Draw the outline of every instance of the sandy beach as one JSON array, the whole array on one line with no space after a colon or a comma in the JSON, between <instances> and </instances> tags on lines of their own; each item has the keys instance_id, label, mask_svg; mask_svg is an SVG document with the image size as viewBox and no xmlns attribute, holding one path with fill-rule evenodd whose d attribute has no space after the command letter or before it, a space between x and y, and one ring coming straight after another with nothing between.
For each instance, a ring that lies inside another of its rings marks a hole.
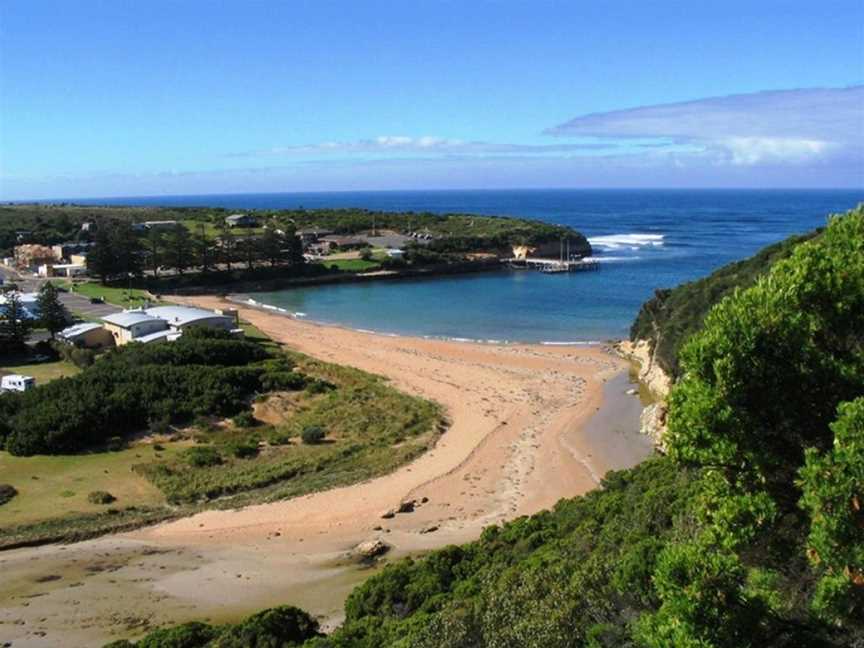
<instances>
[{"instance_id":1,"label":"sandy beach","mask_svg":"<svg viewBox=\"0 0 864 648\"><path fill-rule=\"evenodd\" d=\"M266 606L289 602L305 607L331 625L339 622L344 595L370 572L356 567L350 557L353 546L378 538L390 545L389 559L475 539L485 526L550 507L560 498L576 496L595 487L606 470L634 465L651 451L634 430L606 434L585 427L604 402L604 387L626 370L626 363L598 346L489 345L378 335L316 324L242 306L240 315L277 341L322 360L354 366L387 377L398 388L444 405L451 425L431 451L391 474L358 484L290 500L231 511L212 511L134 532L69 546L17 550L0 554L0 570L6 575L0 590L0 640L13 641L13 646L73 646L138 634L157 625L197 618L232 620ZM171 298L207 308L238 306L215 297ZM383 520L382 513L411 499L418 502L414 511ZM604 413L610 416L607 393ZM614 388L623 393L624 382Z\"/></svg>"}]
</instances>

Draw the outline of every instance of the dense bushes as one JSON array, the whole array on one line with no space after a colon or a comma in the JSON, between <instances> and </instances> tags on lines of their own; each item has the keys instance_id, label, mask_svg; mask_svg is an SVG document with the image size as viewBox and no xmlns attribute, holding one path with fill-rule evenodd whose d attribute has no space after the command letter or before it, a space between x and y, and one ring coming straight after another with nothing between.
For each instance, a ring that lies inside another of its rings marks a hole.
<instances>
[{"instance_id":1,"label":"dense bushes","mask_svg":"<svg viewBox=\"0 0 864 648\"><path fill-rule=\"evenodd\" d=\"M750 287L778 261L789 256L797 245L819 235L819 230L805 235L792 237L763 249L751 258L735 262L721 268L707 277L669 289L657 289L654 297L643 304L630 330L631 340L644 339L650 342L656 360L662 368L675 378L680 372L678 357L681 348L686 340L700 329L705 318L712 307L735 290Z\"/></svg>"},{"instance_id":2,"label":"dense bushes","mask_svg":"<svg viewBox=\"0 0 864 648\"><path fill-rule=\"evenodd\" d=\"M12 486L8 484L0 484L0 505L6 504L14 498L18 493L17 489Z\"/></svg>"},{"instance_id":3,"label":"dense bushes","mask_svg":"<svg viewBox=\"0 0 864 648\"><path fill-rule=\"evenodd\" d=\"M198 622L191 622L173 628L161 629L152 632L138 642L118 641L107 644L105 648L209 648L288 648L301 645L308 640L320 636L318 629L318 622L304 611L290 606L281 606L260 612L237 624L221 626L213 626Z\"/></svg>"},{"instance_id":4,"label":"dense bushes","mask_svg":"<svg viewBox=\"0 0 864 648\"><path fill-rule=\"evenodd\" d=\"M149 421L182 422L200 414L235 415L246 407L249 396L262 388L261 380L266 368L250 365L267 357L266 351L255 343L232 339L221 333L192 329L175 343L144 346L130 345L111 352L76 377L60 379L16 396L0 396L0 441L9 452L18 455L46 453L74 452L105 441L107 437L145 428Z\"/></svg>"}]
</instances>

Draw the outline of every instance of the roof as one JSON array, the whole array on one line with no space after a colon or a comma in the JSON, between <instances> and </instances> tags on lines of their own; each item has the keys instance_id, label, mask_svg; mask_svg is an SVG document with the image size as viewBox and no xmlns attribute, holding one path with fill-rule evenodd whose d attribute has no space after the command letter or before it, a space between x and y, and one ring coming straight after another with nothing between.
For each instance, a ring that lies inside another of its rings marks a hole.
<instances>
[{"instance_id":1,"label":"roof","mask_svg":"<svg viewBox=\"0 0 864 648\"><path fill-rule=\"evenodd\" d=\"M169 336L176 335L176 332L167 329L165 330L159 331L142 336L137 337L132 341L144 344L161 340L168 340Z\"/></svg>"},{"instance_id":2,"label":"roof","mask_svg":"<svg viewBox=\"0 0 864 648\"><path fill-rule=\"evenodd\" d=\"M58 334L64 338L73 338L84 334L94 330L101 329L102 325L95 323L80 323L64 329Z\"/></svg>"},{"instance_id":3,"label":"roof","mask_svg":"<svg viewBox=\"0 0 864 648\"><path fill-rule=\"evenodd\" d=\"M8 374L2 377L3 379L16 380L35 381L35 377L18 374Z\"/></svg>"},{"instance_id":4,"label":"roof","mask_svg":"<svg viewBox=\"0 0 864 648\"><path fill-rule=\"evenodd\" d=\"M125 328L128 328L139 323L153 321L160 319L141 310L125 311L108 315L102 318L104 322Z\"/></svg>"},{"instance_id":5,"label":"roof","mask_svg":"<svg viewBox=\"0 0 864 648\"><path fill-rule=\"evenodd\" d=\"M149 316L166 321L173 326L184 326L197 321L214 318L219 318L234 319L229 316L221 315L213 311L184 306L159 306L146 309L145 313Z\"/></svg>"}]
</instances>

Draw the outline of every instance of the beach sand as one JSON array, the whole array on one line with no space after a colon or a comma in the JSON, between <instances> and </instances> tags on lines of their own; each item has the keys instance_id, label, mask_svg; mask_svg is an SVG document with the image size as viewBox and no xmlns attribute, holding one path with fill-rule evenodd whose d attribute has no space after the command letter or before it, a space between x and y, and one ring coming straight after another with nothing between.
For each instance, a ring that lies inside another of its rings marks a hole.
<instances>
[{"instance_id":1,"label":"beach sand","mask_svg":"<svg viewBox=\"0 0 864 648\"><path fill-rule=\"evenodd\" d=\"M13 641L13 646L74 646L139 634L154 626L194 619L233 620L264 607L288 602L318 614L329 628L340 621L342 602L351 588L371 573L354 565L349 554L358 543L379 538L391 546L388 560L478 538L483 527L551 507L562 497L571 497L595 488L605 471L634 465L651 451L635 430L605 434L586 425L604 401L604 385L617 386L627 364L599 346L490 345L379 335L320 325L241 305L239 314L272 338L319 359L352 366L387 377L399 389L443 404L451 424L432 450L388 476L290 500L226 511L213 511L129 533L64 547L24 549L0 554L0 570L8 576L0 586L0 640ZM209 308L239 307L213 296L171 300ZM419 502L414 511L383 520L382 513L410 499ZM616 406L607 396L603 414L614 419Z\"/></svg>"}]
</instances>

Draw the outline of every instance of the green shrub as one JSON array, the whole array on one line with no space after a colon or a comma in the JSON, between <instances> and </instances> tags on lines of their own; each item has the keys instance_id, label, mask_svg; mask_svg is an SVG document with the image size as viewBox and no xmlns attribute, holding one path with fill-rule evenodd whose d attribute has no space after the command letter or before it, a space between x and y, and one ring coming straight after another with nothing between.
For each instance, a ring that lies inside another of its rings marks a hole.
<instances>
[{"instance_id":1,"label":"green shrub","mask_svg":"<svg viewBox=\"0 0 864 648\"><path fill-rule=\"evenodd\" d=\"M259 452L259 444L257 439L247 439L245 440L235 442L229 445L229 451L234 457L243 459L250 458L257 456Z\"/></svg>"},{"instance_id":2,"label":"green shrub","mask_svg":"<svg viewBox=\"0 0 864 648\"><path fill-rule=\"evenodd\" d=\"M118 452L126 449L128 445L125 439L119 436L112 436L107 439L106 444L106 450L113 452Z\"/></svg>"},{"instance_id":3,"label":"green shrub","mask_svg":"<svg viewBox=\"0 0 864 648\"><path fill-rule=\"evenodd\" d=\"M15 489L12 485L6 484L0 484L0 505L6 504L14 498L18 493L17 489Z\"/></svg>"},{"instance_id":4,"label":"green shrub","mask_svg":"<svg viewBox=\"0 0 864 648\"><path fill-rule=\"evenodd\" d=\"M244 428L249 428L257 426L259 422L254 416L252 412L248 410L246 410L235 416L232 420L233 424L237 427Z\"/></svg>"},{"instance_id":5,"label":"green shrub","mask_svg":"<svg viewBox=\"0 0 864 648\"><path fill-rule=\"evenodd\" d=\"M206 467L218 465L222 463L222 457L217 448L210 446L203 446L201 447L193 447L188 449L183 452L183 457L188 464L194 467Z\"/></svg>"},{"instance_id":6,"label":"green shrub","mask_svg":"<svg viewBox=\"0 0 864 648\"><path fill-rule=\"evenodd\" d=\"M317 444L324 440L326 433L320 426L306 426L301 433L301 438L304 444Z\"/></svg>"},{"instance_id":7,"label":"green shrub","mask_svg":"<svg viewBox=\"0 0 864 648\"><path fill-rule=\"evenodd\" d=\"M113 495L106 491L94 491L89 493L87 499L91 504L106 505L113 503L116 499Z\"/></svg>"}]
</instances>

